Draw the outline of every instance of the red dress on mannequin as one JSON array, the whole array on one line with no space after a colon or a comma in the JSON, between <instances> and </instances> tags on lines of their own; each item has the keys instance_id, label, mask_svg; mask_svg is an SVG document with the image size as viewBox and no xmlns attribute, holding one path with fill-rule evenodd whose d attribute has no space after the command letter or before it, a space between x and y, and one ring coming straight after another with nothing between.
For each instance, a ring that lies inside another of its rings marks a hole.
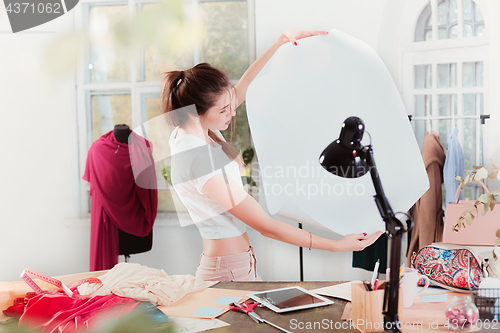
<instances>
[{"instance_id":1,"label":"red dress on mannequin","mask_svg":"<svg viewBox=\"0 0 500 333\"><path fill-rule=\"evenodd\" d=\"M118 228L128 233L138 236L147 236L152 229L157 213L157 206L158 202L156 176L151 143L133 132L130 133L129 141L130 145L118 142L114 136L113 131L109 131L92 144L88 153L83 179L90 183L91 207L90 271L110 269L118 263L119 248L118 237Z\"/></svg>"}]
</instances>

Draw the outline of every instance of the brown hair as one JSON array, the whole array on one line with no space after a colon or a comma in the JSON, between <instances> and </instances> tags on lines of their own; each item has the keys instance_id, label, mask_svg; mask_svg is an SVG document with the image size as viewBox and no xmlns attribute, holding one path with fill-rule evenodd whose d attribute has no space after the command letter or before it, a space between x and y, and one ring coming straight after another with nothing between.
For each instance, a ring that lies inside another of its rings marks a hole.
<instances>
[{"instance_id":1,"label":"brown hair","mask_svg":"<svg viewBox=\"0 0 500 333\"><path fill-rule=\"evenodd\" d=\"M162 82L161 99L161 110L165 115L167 122L170 126L179 126L186 122L189 118L189 114L196 116L203 116L210 108L214 106L217 99L224 91L228 91L231 86L229 78L225 73L207 63L200 63L192 68L182 71L171 71L163 73L165 76ZM237 150L227 142L224 141L211 130L209 129L208 134L213 140L221 145L223 150L230 160L235 160L242 166L242 161ZM194 104L197 108L187 108L182 112L171 112ZM231 140L234 133L233 122L231 122Z\"/></svg>"}]
</instances>

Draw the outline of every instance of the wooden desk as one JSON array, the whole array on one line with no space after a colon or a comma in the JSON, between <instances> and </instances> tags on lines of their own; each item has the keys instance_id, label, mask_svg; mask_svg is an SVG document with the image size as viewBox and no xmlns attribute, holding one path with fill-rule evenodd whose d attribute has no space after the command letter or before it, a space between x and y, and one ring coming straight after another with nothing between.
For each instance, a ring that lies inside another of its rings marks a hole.
<instances>
[{"instance_id":1,"label":"wooden desk","mask_svg":"<svg viewBox=\"0 0 500 333\"><path fill-rule=\"evenodd\" d=\"M349 322L340 320L346 303L346 301L335 298L328 298L335 302L331 305L280 314L274 312L264 307L255 309L261 317L294 333L305 332L346 332L359 333L359 331L351 326ZM217 318L230 324L230 326L208 331L212 333L244 333L248 332L255 333L279 333L278 329L264 323L257 324L244 313L229 311ZM295 282L220 282L211 288L216 288L261 291L298 285L308 290L329 286L341 282L330 282L326 281L316 282ZM11 304L13 298L22 296L31 289L23 281L11 283L0 283L0 308L4 309ZM56 278L68 284L86 277L96 277L105 273L105 271L88 273L75 274ZM404 329L403 333L426 333L453 332L442 326L437 329ZM52 286L48 285L43 289L48 289ZM466 332L476 332L480 330L472 330ZM0 313L0 317L4 315Z\"/></svg>"},{"instance_id":2,"label":"wooden desk","mask_svg":"<svg viewBox=\"0 0 500 333\"><path fill-rule=\"evenodd\" d=\"M346 301L334 298L328 298L334 301L333 305L325 306L280 314L278 314L264 307L256 308L256 312L263 318L281 327L293 332L332 332L336 331L358 333L360 332L355 329L349 329L349 323L340 319L344 309ZM212 330L209 332L218 333L262 333L277 333L281 331L267 324L263 323L257 324L246 314L230 311L217 318L230 324L230 326ZM244 290L262 291L279 288L295 286L300 286L308 290L329 286L337 283L333 282L221 282L211 288L239 289ZM316 329L307 329L305 325L309 322L312 326L317 320ZM344 324L347 329L335 329L335 322L338 325ZM326 325L320 327L323 320Z\"/></svg>"},{"instance_id":3,"label":"wooden desk","mask_svg":"<svg viewBox=\"0 0 500 333\"><path fill-rule=\"evenodd\" d=\"M349 324L351 322L340 320L347 301L335 298L326 297L334 301L334 304L325 306L280 314L278 314L264 307L260 308L256 308L256 312L263 318L283 328L295 333L304 332L346 332L359 333L359 331ZM269 333L277 333L281 331L267 324L263 323L257 324L246 314L230 311L217 318L230 324L230 326L208 331L215 333ZM222 282L212 287L213 288L235 289L261 291L285 287L289 287L298 285L308 290L324 287L340 283L341 282ZM419 327L416 325L403 327L403 333L435 333L446 332L450 333L454 331L443 326L439 326L437 329L428 327L428 323L422 323L423 325ZM484 330L474 329L465 332L495 332Z\"/></svg>"}]
</instances>

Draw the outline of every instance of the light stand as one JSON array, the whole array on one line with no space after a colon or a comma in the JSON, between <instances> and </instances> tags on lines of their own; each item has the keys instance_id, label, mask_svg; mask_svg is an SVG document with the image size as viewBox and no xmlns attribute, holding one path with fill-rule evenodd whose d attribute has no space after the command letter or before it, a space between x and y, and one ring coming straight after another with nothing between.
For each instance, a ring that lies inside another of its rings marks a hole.
<instances>
[{"instance_id":1,"label":"light stand","mask_svg":"<svg viewBox=\"0 0 500 333\"><path fill-rule=\"evenodd\" d=\"M388 332L401 332L401 326L398 315L399 293L399 269L401 258L402 237L404 233L411 229L413 225L406 227L395 216L384 192L376 166L373 154L373 149L371 143L365 147L361 143L365 127L363 121L357 117L349 117L344 121L339 138L331 143L322 153L319 160L321 165L330 173L346 178L357 178L362 176L369 171L375 188L375 202L382 218L386 224L386 232L391 239L390 270L390 280L385 284L383 308L384 322L384 330Z\"/></svg>"}]
</instances>

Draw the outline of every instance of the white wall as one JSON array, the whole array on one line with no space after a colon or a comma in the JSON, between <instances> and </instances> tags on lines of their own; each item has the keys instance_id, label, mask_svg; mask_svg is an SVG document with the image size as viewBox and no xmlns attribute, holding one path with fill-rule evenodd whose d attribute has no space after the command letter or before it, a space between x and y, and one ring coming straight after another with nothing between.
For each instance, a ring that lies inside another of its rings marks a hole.
<instances>
[{"instance_id":1,"label":"white wall","mask_svg":"<svg viewBox=\"0 0 500 333\"><path fill-rule=\"evenodd\" d=\"M2 127L0 138L2 162L0 168L1 189L0 194L0 251L3 255L0 261L0 281L18 279L23 268L29 268L53 275L88 270L88 258L83 254L88 253L89 233L78 229L70 230L64 226L63 219L72 217L79 212L78 187L79 172L78 167L77 133L75 105L75 80L72 76L56 81L52 80L49 73L43 71L42 53L47 44L58 36L58 32L71 28L73 23L70 15L65 15L40 27L34 28L28 32L15 34L5 33L0 34L0 103L1 107L0 120ZM0 14L0 31L11 31L3 4Z\"/></svg>"},{"instance_id":2,"label":"white wall","mask_svg":"<svg viewBox=\"0 0 500 333\"><path fill-rule=\"evenodd\" d=\"M23 33L0 33L0 125L0 142L2 161L0 165L0 250L3 255L0 261L0 281L18 280L22 268L30 268L48 275L57 275L87 271L89 262L89 220L79 220L79 180L84 170L79 170L75 79L73 75L56 81L44 69L41 61L43 50L49 42L65 31L73 28L73 16L68 14ZM304 28L328 30L335 28L363 40L375 49L388 67L398 87L401 87L401 36L412 27L406 18L420 13L405 14L417 4L426 1L394 0L255 0L257 55L261 54L285 28ZM194 274L202 248L199 233L195 227L172 227L160 220L154 228L154 246L151 252L133 256L131 261L162 269L171 274ZM483 10L491 40L490 49L490 92L487 96L487 105L492 115L488 125L487 161L491 156L500 164L499 132L492 131L500 126L499 116L500 96L496 92L500 87L500 37L500 3L490 0L476 0L488 7L488 11ZM298 248L267 239L253 231L249 231L250 239L256 250L259 274L266 280L298 280ZM351 254L304 250L306 280L343 280L369 277L369 272L351 268ZM0 4L0 31L11 31L4 7ZM325 237L337 237L331 233Z\"/></svg>"}]
</instances>

